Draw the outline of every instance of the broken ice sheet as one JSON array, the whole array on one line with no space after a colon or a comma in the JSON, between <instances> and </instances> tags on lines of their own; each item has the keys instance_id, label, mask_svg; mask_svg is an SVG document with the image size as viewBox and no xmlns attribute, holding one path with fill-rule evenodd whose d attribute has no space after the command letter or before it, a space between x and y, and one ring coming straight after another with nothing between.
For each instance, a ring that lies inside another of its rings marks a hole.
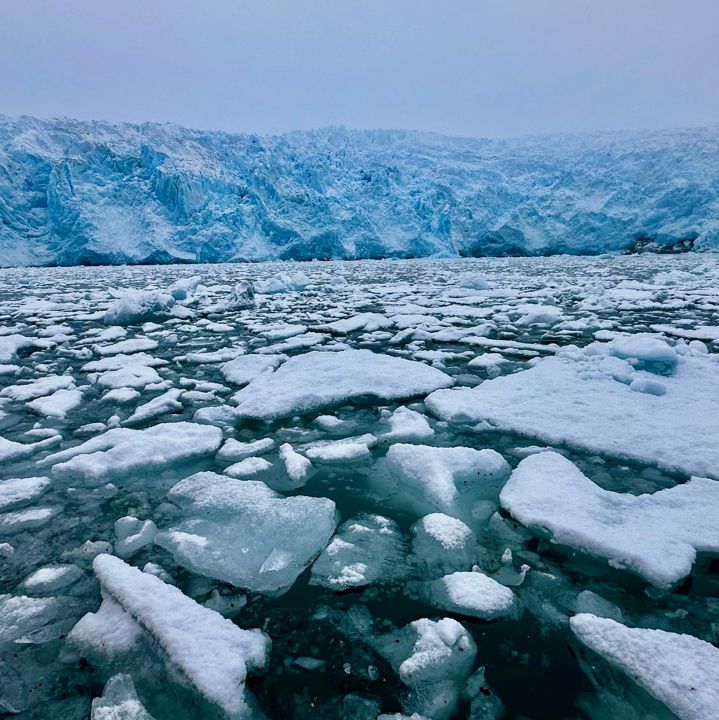
<instances>
[{"instance_id":1,"label":"broken ice sheet","mask_svg":"<svg viewBox=\"0 0 719 720\"><path fill-rule=\"evenodd\" d=\"M94 699L97 711L144 707L157 720L196 720L202 693L159 642L154 621L138 619L165 589L142 593L132 614L92 571L92 558L109 553L124 557L130 571L174 586L196 606L232 619L233 627L265 629L273 640L267 671L245 683L221 681L269 719L314 713L330 720L400 716L440 720L454 703L457 718L473 713L551 720L561 717L637 717L639 696L594 689L584 675L583 653L625 690L637 669L584 646L568 625L575 612L612 618L633 632L651 628L715 645L717 617L712 531L713 481L689 478L715 473L715 392L719 266L713 255L439 260L304 264L296 287L286 264L0 270L0 459L0 591L4 598L0 707L47 717L88 718ZM436 627L443 617L477 646L477 659L465 667L451 656L466 657ZM684 696L710 694L716 679L715 663L705 662ZM199 624L188 628L185 660L194 668L207 635ZM403 650L402 658L385 662L375 641L384 635ZM416 678L394 671L415 655L429 662ZM276 292L256 294L252 306L237 288L265 281ZM105 325L107 309L125 304L124 325ZM667 644L662 651L672 671L682 656ZM564 464L541 469L553 449L565 455ZM198 473L212 473L203 489L186 482ZM341 623L357 625L350 642L338 628ZM439 406L440 398L463 399L460 407ZM662 667L641 673L660 684ZM363 609L372 613L374 628L360 622ZM173 706L165 685L184 699ZM611 641L621 660L626 641Z\"/></svg>"}]
</instances>

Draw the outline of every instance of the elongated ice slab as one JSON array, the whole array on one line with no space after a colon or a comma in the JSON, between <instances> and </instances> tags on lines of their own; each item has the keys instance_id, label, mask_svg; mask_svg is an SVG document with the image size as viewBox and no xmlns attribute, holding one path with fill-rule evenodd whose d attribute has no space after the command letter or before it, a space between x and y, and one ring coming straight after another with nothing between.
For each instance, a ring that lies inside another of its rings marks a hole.
<instances>
[{"instance_id":1,"label":"elongated ice slab","mask_svg":"<svg viewBox=\"0 0 719 720\"><path fill-rule=\"evenodd\" d=\"M719 649L710 643L689 635L644 628L630 628L613 620L588 614L579 614L570 619L570 625L573 632L583 643L625 673L654 697L663 703L682 720L714 720L719 706Z\"/></svg>"},{"instance_id":2,"label":"elongated ice slab","mask_svg":"<svg viewBox=\"0 0 719 720\"><path fill-rule=\"evenodd\" d=\"M221 429L211 426L185 422L159 424L143 430L124 428L112 429L79 445L49 456L43 462L52 466L52 473L58 477L83 479L90 482L97 482L135 472L163 468L172 463L213 454L220 446L222 439Z\"/></svg>"},{"instance_id":3,"label":"elongated ice slab","mask_svg":"<svg viewBox=\"0 0 719 720\"><path fill-rule=\"evenodd\" d=\"M235 717L251 717L251 712L247 704L244 684L247 672L264 667L269 649L269 639L259 630L244 630L215 612L200 605L177 589L152 575L141 571L110 555L100 555L93 561L93 567L105 594L111 597L158 642L170 664L181 672L187 683L208 700Z\"/></svg>"}]
</instances>

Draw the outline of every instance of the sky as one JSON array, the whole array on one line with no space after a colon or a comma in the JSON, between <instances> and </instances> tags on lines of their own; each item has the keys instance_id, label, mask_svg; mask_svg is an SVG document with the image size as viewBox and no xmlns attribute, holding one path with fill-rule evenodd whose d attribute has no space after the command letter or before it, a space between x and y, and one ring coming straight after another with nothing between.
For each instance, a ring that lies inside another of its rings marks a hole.
<instances>
[{"instance_id":1,"label":"sky","mask_svg":"<svg viewBox=\"0 0 719 720\"><path fill-rule=\"evenodd\" d=\"M492 137L615 129L680 127L719 124L719 1L707 0L277 0L2 0L0 18L0 114L111 120L175 122L191 127L263 134L338 125L354 128L410 128L463 136Z\"/></svg>"}]
</instances>

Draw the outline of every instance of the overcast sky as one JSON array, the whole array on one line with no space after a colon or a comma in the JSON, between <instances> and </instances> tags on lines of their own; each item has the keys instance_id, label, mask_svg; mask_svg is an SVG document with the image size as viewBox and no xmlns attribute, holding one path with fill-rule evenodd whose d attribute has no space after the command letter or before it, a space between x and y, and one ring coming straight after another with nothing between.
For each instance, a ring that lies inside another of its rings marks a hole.
<instances>
[{"instance_id":1,"label":"overcast sky","mask_svg":"<svg viewBox=\"0 0 719 720\"><path fill-rule=\"evenodd\" d=\"M561 131L688 126L719 123L719 0L163 0L0 0L0 113L139 121L171 121L194 127L267 133L326 126L416 128L451 134L490 137Z\"/></svg>"}]
</instances>

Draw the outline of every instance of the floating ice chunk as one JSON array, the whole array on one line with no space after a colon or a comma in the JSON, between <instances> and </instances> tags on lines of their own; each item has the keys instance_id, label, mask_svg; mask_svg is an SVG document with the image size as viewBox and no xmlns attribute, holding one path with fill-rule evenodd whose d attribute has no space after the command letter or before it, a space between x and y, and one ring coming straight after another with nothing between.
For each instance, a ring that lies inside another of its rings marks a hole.
<instances>
[{"instance_id":1,"label":"floating ice chunk","mask_svg":"<svg viewBox=\"0 0 719 720\"><path fill-rule=\"evenodd\" d=\"M76 548L65 551L61 554L61 559L65 561L71 561L79 565L84 568L89 568L92 562L97 555L112 552L112 545L105 541L94 541L87 540L83 544Z\"/></svg>"},{"instance_id":2,"label":"floating ice chunk","mask_svg":"<svg viewBox=\"0 0 719 720\"><path fill-rule=\"evenodd\" d=\"M123 404L131 402L140 397L140 392L132 388L123 387L122 387L107 391L101 398L100 400L112 402L118 404Z\"/></svg>"},{"instance_id":3,"label":"floating ice chunk","mask_svg":"<svg viewBox=\"0 0 719 720\"><path fill-rule=\"evenodd\" d=\"M99 386L112 389L117 388L143 388L147 385L161 382L162 379L154 368L141 364L136 365L129 364L120 369L108 371L104 372L97 376L96 382Z\"/></svg>"},{"instance_id":4,"label":"floating ice chunk","mask_svg":"<svg viewBox=\"0 0 719 720\"><path fill-rule=\"evenodd\" d=\"M233 311L248 309L254 306L255 302L254 294L255 290L252 284L247 282L240 282L233 287L228 297L222 300L216 304L206 308L206 312L222 312Z\"/></svg>"},{"instance_id":5,"label":"floating ice chunk","mask_svg":"<svg viewBox=\"0 0 719 720\"><path fill-rule=\"evenodd\" d=\"M27 531L37 530L45 527L62 510L62 506L49 506L45 507L33 507L0 514L0 535L11 535Z\"/></svg>"},{"instance_id":6,"label":"floating ice chunk","mask_svg":"<svg viewBox=\"0 0 719 720\"><path fill-rule=\"evenodd\" d=\"M719 701L719 650L713 645L690 635L673 633L656 629L630 628L613 620L580 613L570 620L571 629L581 642L628 676L682 720L711 720L715 718Z\"/></svg>"},{"instance_id":7,"label":"floating ice chunk","mask_svg":"<svg viewBox=\"0 0 719 720\"><path fill-rule=\"evenodd\" d=\"M222 431L214 426L183 422L159 424L143 430L124 428L112 429L77 446L69 448L44 458L43 463L52 465L53 475L65 478L78 478L99 484L110 478L133 473L159 469L175 463L214 454L222 442Z\"/></svg>"},{"instance_id":8,"label":"floating ice chunk","mask_svg":"<svg viewBox=\"0 0 719 720\"><path fill-rule=\"evenodd\" d=\"M243 356L245 352L244 346L237 346L233 347L227 347L208 352L206 351L190 352L185 356L185 360L189 363L197 364L216 363L225 363L230 362L239 356Z\"/></svg>"},{"instance_id":9,"label":"floating ice chunk","mask_svg":"<svg viewBox=\"0 0 719 720\"><path fill-rule=\"evenodd\" d=\"M97 612L86 613L74 626L67 637L68 644L82 655L98 662L111 661L119 656L131 654L141 643L144 633L142 628L122 606L108 595L104 597Z\"/></svg>"},{"instance_id":10,"label":"floating ice chunk","mask_svg":"<svg viewBox=\"0 0 719 720\"><path fill-rule=\"evenodd\" d=\"M52 565L39 568L29 575L19 586L22 591L30 595L53 595L64 590L78 581L84 574L80 568L72 563L64 565Z\"/></svg>"},{"instance_id":11,"label":"floating ice chunk","mask_svg":"<svg viewBox=\"0 0 719 720\"><path fill-rule=\"evenodd\" d=\"M151 520L141 520L137 518L129 516L125 516L115 521L114 525L115 535L117 539L115 543L115 551L120 557L127 558L142 548L153 543L157 530L155 523Z\"/></svg>"},{"instance_id":12,"label":"floating ice chunk","mask_svg":"<svg viewBox=\"0 0 719 720\"><path fill-rule=\"evenodd\" d=\"M371 456L370 447L374 447L377 441L374 435L368 433L363 435L339 440L319 441L308 446L304 451L310 461L327 463L340 462L349 462L359 460L368 460Z\"/></svg>"},{"instance_id":13,"label":"floating ice chunk","mask_svg":"<svg viewBox=\"0 0 719 720\"><path fill-rule=\"evenodd\" d=\"M563 312L561 308L549 305L525 304L514 309L522 315L515 321L515 325L519 327L526 327L536 325L546 326L556 324L563 316Z\"/></svg>"},{"instance_id":14,"label":"floating ice chunk","mask_svg":"<svg viewBox=\"0 0 719 720\"><path fill-rule=\"evenodd\" d=\"M471 671L477 649L473 639L462 625L452 618L444 618L435 622L426 618L414 621L405 627L382 636L375 642L376 649L392 666L398 674L402 682L412 690L404 708L408 712L416 711L434 720L446 720L454 713L465 682Z\"/></svg>"},{"instance_id":15,"label":"floating ice chunk","mask_svg":"<svg viewBox=\"0 0 719 720\"><path fill-rule=\"evenodd\" d=\"M432 513L418 520L413 527L414 538L412 544L413 552L420 561L425 564L432 575L459 570L466 570L479 560L481 553L472 530L463 521L441 513Z\"/></svg>"},{"instance_id":16,"label":"floating ice chunk","mask_svg":"<svg viewBox=\"0 0 719 720\"><path fill-rule=\"evenodd\" d=\"M170 317L170 312L175 304L175 298L168 294L157 291L146 291L128 290L109 306L104 316L104 324L109 325L138 325L148 321L161 322Z\"/></svg>"},{"instance_id":17,"label":"floating ice chunk","mask_svg":"<svg viewBox=\"0 0 719 720\"><path fill-rule=\"evenodd\" d=\"M621 610L616 605L597 594L589 590L584 590L577 595L575 605L576 613L589 613L598 616L612 619L621 622L623 618Z\"/></svg>"},{"instance_id":18,"label":"floating ice chunk","mask_svg":"<svg viewBox=\"0 0 719 720\"><path fill-rule=\"evenodd\" d=\"M169 665L206 699L234 717L249 717L251 713L245 689L245 679L248 671L263 668L266 663L270 640L259 630L243 630L217 613L198 604L174 587L149 574L128 565L118 558L108 555L100 555L93 561L93 567L102 587L103 593L114 600L140 625L153 637L162 649Z\"/></svg>"},{"instance_id":19,"label":"floating ice chunk","mask_svg":"<svg viewBox=\"0 0 719 720\"><path fill-rule=\"evenodd\" d=\"M335 529L335 503L329 499L303 496L282 497L260 481L230 479L226 476L208 472L201 472L182 480L170 490L168 497L183 508L186 518L177 525L159 533L155 542L172 553L178 563L200 574L216 578L253 591L274 594L284 592L327 544Z\"/></svg>"},{"instance_id":20,"label":"floating ice chunk","mask_svg":"<svg viewBox=\"0 0 719 720\"><path fill-rule=\"evenodd\" d=\"M323 334L314 332L307 333L293 336L282 342L260 348L257 352L261 354L267 354L274 355L308 348L323 344L326 340L327 336Z\"/></svg>"},{"instance_id":21,"label":"floating ice chunk","mask_svg":"<svg viewBox=\"0 0 719 720\"><path fill-rule=\"evenodd\" d=\"M600 349L605 348L610 355L630 361L636 368L664 374L668 374L672 372L677 364L678 358L676 351L666 342L650 335L637 334L616 337L605 346L601 344L594 344L588 347L587 351L591 353L594 349Z\"/></svg>"},{"instance_id":22,"label":"floating ice chunk","mask_svg":"<svg viewBox=\"0 0 719 720\"><path fill-rule=\"evenodd\" d=\"M394 323L384 315L369 312L356 315L352 317L318 326L315 329L326 332L330 332L334 334L344 335L349 333L362 331L366 332L370 332L391 327Z\"/></svg>"},{"instance_id":23,"label":"floating ice chunk","mask_svg":"<svg viewBox=\"0 0 719 720\"><path fill-rule=\"evenodd\" d=\"M266 326L261 330L260 334L271 342L282 340L298 335L305 334L308 330L308 325L299 324L279 323Z\"/></svg>"},{"instance_id":24,"label":"floating ice chunk","mask_svg":"<svg viewBox=\"0 0 719 720\"><path fill-rule=\"evenodd\" d=\"M460 287L479 290L489 289L489 285L485 278L477 273L469 272L461 273L457 276L457 285Z\"/></svg>"},{"instance_id":25,"label":"floating ice chunk","mask_svg":"<svg viewBox=\"0 0 719 720\"><path fill-rule=\"evenodd\" d=\"M474 571L472 572L455 572L428 583L426 589L427 597L432 604L444 610L487 620L491 620L511 614L515 604L514 592L483 573Z\"/></svg>"},{"instance_id":26,"label":"floating ice chunk","mask_svg":"<svg viewBox=\"0 0 719 720\"><path fill-rule=\"evenodd\" d=\"M404 573L402 536L395 522L385 517L377 515L363 514L349 520L339 527L337 533L329 544L322 552L313 565L310 583L321 585L335 591L364 586L378 581L398 579Z\"/></svg>"},{"instance_id":27,"label":"floating ice chunk","mask_svg":"<svg viewBox=\"0 0 719 720\"><path fill-rule=\"evenodd\" d=\"M592 452L655 465L674 471L719 479L719 415L715 407L715 398L719 396L719 364L693 357L681 358L673 375L661 378L667 392L661 396L634 392L626 385L601 371L599 364L603 358L588 358L580 355L574 359L567 356L544 359L530 369L484 382L474 389L441 390L427 397L424 403L432 413L452 422L475 423L486 421L503 430L519 433L548 444L559 445L566 444Z\"/></svg>"},{"instance_id":28,"label":"floating ice chunk","mask_svg":"<svg viewBox=\"0 0 719 720\"><path fill-rule=\"evenodd\" d=\"M90 720L154 720L141 703L136 693L132 678L125 674L119 674L110 678L106 684L101 697L93 699L92 703Z\"/></svg>"},{"instance_id":29,"label":"floating ice chunk","mask_svg":"<svg viewBox=\"0 0 719 720\"><path fill-rule=\"evenodd\" d=\"M186 300L195 293L202 279L200 275L198 275L187 278L182 278L176 281L166 289L167 291L175 300L180 301Z\"/></svg>"},{"instance_id":30,"label":"floating ice chunk","mask_svg":"<svg viewBox=\"0 0 719 720\"><path fill-rule=\"evenodd\" d=\"M473 369L482 369L491 378L498 377L502 371L502 367L511 363L511 361L506 359L504 356L498 353L488 352L474 358L467 363L467 367Z\"/></svg>"},{"instance_id":31,"label":"floating ice chunk","mask_svg":"<svg viewBox=\"0 0 719 720\"><path fill-rule=\"evenodd\" d=\"M93 351L100 356L112 356L120 354L125 355L147 351L152 351L158 347L158 343L150 338L144 337L135 337L135 338L123 340L109 345L97 345L93 346Z\"/></svg>"},{"instance_id":32,"label":"floating ice chunk","mask_svg":"<svg viewBox=\"0 0 719 720\"><path fill-rule=\"evenodd\" d=\"M23 595L15 596L5 594L0 596L0 643L13 642L38 631L67 617L67 599L58 597L44 598L31 598Z\"/></svg>"},{"instance_id":33,"label":"floating ice chunk","mask_svg":"<svg viewBox=\"0 0 719 720\"><path fill-rule=\"evenodd\" d=\"M0 344L0 362L4 363L11 362L18 359L20 355L26 351L32 351L50 348L55 344L52 341L28 337L18 334L10 334L8 335L3 335Z\"/></svg>"},{"instance_id":34,"label":"floating ice chunk","mask_svg":"<svg viewBox=\"0 0 719 720\"><path fill-rule=\"evenodd\" d=\"M286 472L293 486L298 488L304 486L311 474L313 469L312 462L302 455L296 452L289 443L283 443L279 449L279 455L284 464Z\"/></svg>"},{"instance_id":35,"label":"floating ice chunk","mask_svg":"<svg viewBox=\"0 0 719 720\"><path fill-rule=\"evenodd\" d=\"M26 407L33 412L48 417L57 418L61 419L66 417L66 414L81 404L83 396L81 390L71 389L65 390L58 390L48 396L36 399L27 403Z\"/></svg>"},{"instance_id":36,"label":"floating ice chunk","mask_svg":"<svg viewBox=\"0 0 719 720\"><path fill-rule=\"evenodd\" d=\"M427 440L434 436L434 431L429 424L426 417L420 413L403 406L400 406L386 419L389 424L390 429L380 435L380 439L384 442L419 442Z\"/></svg>"},{"instance_id":37,"label":"floating ice chunk","mask_svg":"<svg viewBox=\"0 0 719 720\"><path fill-rule=\"evenodd\" d=\"M256 282L256 288L257 292L263 294L271 294L292 291L300 291L304 290L306 286L310 284L310 280L305 273L301 272L291 273L281 272L268 280Z\"/></svg>"},{"instance_id":38,"label":"floating ice chunk","mask_svg":"<svg viewBox=\"0 0 719 720\"><path fill-rule=\"evenodd\" d=\"M464 447L435 447L423 445L395 444L388 451L386 461L390 474L395 477L403 490L416 494L421 501L438 510L454 516L467 516L471 510L471 504L467 499L476 500L494 497L509 475L510 467L500 454L490 449L477 450Z\"/></svg>"},{"instance_id":39,"label":"floating ice chunk","mask_svg":"<svg viewBox=\"0 0 719 720\"><path fill-rule=\"evenodd\" d=\"M229 466L224 470L224 474L234 478L248 479L253 478L271 469L273 465L264 458L256 457L248 457Z\"/></svg>"},{"instance_id":40,"label":"floating ice chunk","mask_svg":"<svg viewBox=\"0 0 719 720\"><path fill-rule=\"evenodd\" d=\"M236 395L239 415L269 420L313 411L367 398L386 402L392 400L424 395L433 390L450 386L454 381L444 373L420 363L364 350L345 350L337 352L309 352L289 359L273 373L260 375Z\"/></svg>"},{"instance_id":41,"label":"floating ice chunk","mask_svg":"<svg viewBox=\"0 0 719 720\"><path fill-rule=\"evenodd\" d=\"M74 378L69 375L49 375L26 384L8 386L0 390L0 397L6 397L17 402L27 402L45 396L49 395L57 390L71 388L75 388Z\"/></svg>"},{"instance_id":42,"label":"floating ice chunk","mask_svg":"<svg viewBox=\"0 0 719 720\"><path fill-rule=\"evenodd\" d=\"M52 447L62 442L62 435L55 435L34 443L25 444L9 440L0 436L0 462L7 462L30 456L38 451Z\"/></svg>"},{"instance_id":43,"label":"floating ice chunk","mask_svg":"<svg viewBox=\"0 0 719 720\"><path fill-rule=\"evenodd\" d=\"M248 355L243 355L227 362L220 366L220 371L227 382L240 386L245 385L250 382L263 373L274 370L286 359L286 356L280 355L264 355L250 354Z\"/></svg>"},{"instance_id":44,"label":"floating ice chunk","mask_svg":"<svg viewBox=\"0 0 719 720\"><path fill-rule=\"evenodd\" d=\"M719 341L719 326L708 326L702 325L689 328L680 328L664 324L658 324L656 325L651 325L651 329L656 332L661 332L669 335L692 340L715 341Z\"/></svg>"},{"instance_id":45,"label":"floating ice chunk","mask_svg":"<svg viewBox=\"0 0 719 720\"><path fill-rule=\"evenodd\" d=\"M0 481L0 511L8 510L25 505L29 504L41 497L51 484L51 480L46 477L29 477L27 478L11 478Z\"/></svg>"},{"instance_id":46,"label":"floating ice chunk","mask_svg":"<svg viewBox=\"0 0 719 720\"><path fill-rule=\"evenodd\" d=\"M110 370L118 370L123 368L128 365L145 365L149 367L157 367L167 365L169 361L152 356L142 352L138 352L129 355L120 353L89 362L82 366L81 370L84 372L104 372Z\"/></svg>"},{"instance_id":47,"label":"floating ice chunk","mask_svg":"<svg viewBox=\"0 0 719 720\"><path fill-rule=\"evenodd\" d=\"M225 617L235 617L247 603L247 598L242 592L234 592L222 594L215 588L211 594L210 598L203 603L205 607L207 607L219 613Z\"/></svg>"},{"instance_id":48,"label":"floating ice chunk","mask_svg":"<svg viewBox=\"0 0 719 720\"><path fill-rule=\"evenodd\" d=\"M468 720L499 720L505 715L504 706L500 699L492 692L485 678L485 668L482 666L468 679L464 689L464 695L470 702L470 707Z\"/></svg>"},{"instance_id":49,"label":"floating ice chunk","mask_svg":"<svg viewBox=\"0 0 719 720\"><path fill-rule=\"evenodd\" d=\"M249 457L266 453L274 449L275 445L275 441L270 438L264 438L250 442L241 442L233 438L229 438L223 445L218 452L216 456L218 460L235 462Z\"/></svg>"},{"instance_id":50,"label":"floating ice chunk","mask_svg":"<svg viewBox=\"0 0 719 720\"><path fill-rule=\"evenodd\" d=\"M182 410L182 403L178 400L184 391L180 389L173 388L145 403L137 407L134 413L125 420L123 424L128 425L139 424L169 413L174 413Z\"/></svg>"},{"instance_id":51,"label":"floating ice chunk","mask_svg":"<svg viewBox=\"0 0 719 720\"><path fill-rule=\"evenodd\" d=\"M607 491L595 484L565 457L553 452L545 452L522 459L501 492L500 499L502 506L524 525L548 531L554 541L608 560L613 567L628 569L660 587L669 587L690 573L698 552L719 552L719 528L716 519L719 508L719 483L708 479L693 478L685 484L639 496Z\"/></svg>"}]
</instances>

